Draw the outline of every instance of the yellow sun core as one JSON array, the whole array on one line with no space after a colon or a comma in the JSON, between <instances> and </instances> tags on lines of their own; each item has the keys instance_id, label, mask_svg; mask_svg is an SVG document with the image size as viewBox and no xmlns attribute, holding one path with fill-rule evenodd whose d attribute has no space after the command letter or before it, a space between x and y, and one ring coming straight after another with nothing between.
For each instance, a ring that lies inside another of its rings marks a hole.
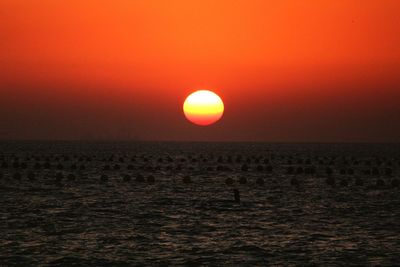
<instances>
[{"instance_id":1,"label":"yellow sun core","mask_svg":"<svg viewBox=\"0 0 400 267\"><path fill-rule=\"evenodd\" d=\"M222 99L218 95L211 91L207 90L199 90L189 95L186 99L183 106L183 110L186 118L191 122L197 125L206 126L214 123L218 121L222 117L224 110L224 105Z\"/></svg>"}]
</instances>

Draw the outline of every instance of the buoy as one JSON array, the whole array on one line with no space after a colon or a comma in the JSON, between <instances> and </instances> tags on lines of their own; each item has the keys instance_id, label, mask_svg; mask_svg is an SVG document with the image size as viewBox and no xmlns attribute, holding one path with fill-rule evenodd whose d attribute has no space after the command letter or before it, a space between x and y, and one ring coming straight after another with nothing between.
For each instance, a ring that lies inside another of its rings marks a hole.
<instances>
[{"instance_id":1,"label":"buoy","mask_svg":"<svg viewBox=\"0 0 400 267\"><path fill-rule=\"evenodd\" d=\"M358 186L363 186L364 182L361 178L356 178L355 185Z\"/></svg>"},{"instance_id":2,"label":"buoy","mask_svg":"<svg viewBox=\"0 0 400 267\"><path fill-rule=\"evenodd\" d=\"M245 164L241 166L241 171L248 171L248 166Z\"/></svg>"},{"instance_id":3,"label":"buoy","mask_svg":"<svg viewBox=\"0 0 400 267\"><path fill-rule=\"evenodd\" d=\"M61 182L61 181L63 178L63 174L59 172L59 173L56 174L56 182Z\"/></svg>"},{"instance_id":4,"label":"buoy","mask_svg":"<svg viewBox=\"0 0 400 267\"><path fill-rule=\"evenodd\" d=\"M383 187L384 187L385 183L383 179L377 179L376 182L376 187L380 188Z\"/></svg>"},{"instance_id":5,"label":"buoy","mask_svg":"<svg viewBox=\"0 0 400 267\"><path fill-rule=\"evenodd\" d=\"M102 182L104 182L108 181L108 176L104 174L103 174L100 179L101 179Z\"/></svg>"},{"instance_id":6,"label":"buoy","mask_svg":"<svg viewBox=\"0 0 400 267\"><path fill-rule=\"evenodd\" d=\"M265 183L263 178L259 177L258 179L257 177L256 184L262 186L265 184L263 183Z\"/></svg>"},{"instance_id":7,"label":"buoy","mask_svg":"<svg viewBox=\"0 0 400 267\"><path fill-rule=\"evenodd\" d=\"M297 167L296 172L296 174L303 174L304 173L304 169L301 167Z\"/></svg>"},{"instance_id":8,"label":"buoy","mask_svg":"<svg viewBox=\"0 0 400 267\"><path fill-rule=\"evenodd\" d=\"M182 165L180 164L178 164L175 168L176 171L181 171L182 169Z\"/></svg>"},{"instance_id":9,"label":"buoy","mask_svg":"<svg viewBox=\"0 0 400 267\"><path fill-rule=\"evenodd\" d=\"M269 165L265 167L265 171L268 173L272 173L273 169L274 168L270 165Z\"/></svg>"},{"instance_id":10,"label":"buoy","mask_svg":"<svg viewBox=\"0 0 400 267\"><path fill-rule=\"evenodd\" d=\"M70 173L68 176L68 180L72 181L76 179L74 178L76 178L74 174Z\"/></svg>"},{"instance_id":11,"label":"buoy","mask_svg":"<svg viewBox=\"0 0 400 267\"><path fill-rule=\"evenodd\" d=\"M110 170L110 166L109 165L105 165L103 168L104 171L106 171Z\"/></svg>"},{"instance_id":12,"label":"buoy","mask_svg":"<svg viewBox=\"0 0 400 267\"><path fill-rule=\"evenodd\" d=\"M33 172L29 172L27 176L30 181L36 180L35 179L35 173Z\"/></svg>"},{"instance_id":13,"label":"buoy","mask_svg":"<svg viewBox=\"0 0 400 267\"><path fill-rule=\"evenodd\" d=\"M294 177L292 179L291 177L290 184L293 186L298 186L299 185L299 181Z\"/></svg>"},{"instance_id":14,"label":"buoy","mask_svg":"<svg viewBox=\"0 0 400 267\"><path fill-rule=\"evenodd\" d=\"M340 182L340 186L345 187L349 186L348 185L348 181L346 179L342 179Z\"/></svg>"},{"instance_id":15,"label":"buoy","mask_svg":"<svg viewBox=\"0 0 400 267\"><path fill-rule=\"evenodd\" d=\"M51 168L51 164L49 162L45 162L44 165L45 170L46 169L50 169Z\"/></svg>"},{"instance_id":16,"label":"buoy","mask_svg":"<svg viewBox=\"0 0 400 267\"><path fill-rule=\"evenodd\" d=\"M16 180L21 180L21 174L17 172L17 173L14 174L13 178Z\"/></svg>"},{"instance_id":17,"label":"buoy","mask_svg":"<svg viewBox=\"0 0 400 267\"><path fill-rule=\"evenodd\" d=\"M155 177L152 175L151 175L147 177L147 182L150 184L154 184L155 182Z\"/></svg>"},{"instance_id":18,"label":"buoy","mask_svg":"<svg viewBox=\"0 0 400 267\"><path fill-rule=\"evenodd\" d=\"M187 175L183 177L183 182L187 184L190 183L191 183L191 179L190 176Z\"/></svg>"},{"instance_id":19,"label":"buoy","mask_svg":"<svg viewBox=\"0 0 400 267\"><path fill-rule=\"evenodd\" d=\"M246 184L247 182L247 178L245 177L240 177L239 179L239 183L242 184Z\"/></svg>"},{"instance_id":20,"label":"buoy","mask_svg":"<svg viewBox=\"0 0 400 267\"><path fill-rule=\"evenodd\" d=\"M123 181L126 182L130 181L131 180L131 176L127 174L123 176Z\"/></svg>"},{"instance_id":21,"label":"buoy","mask_svg":"<svg viewBox=\"0 0 400 267\"><path fill-rule=\"evenodd\" d=\"M136 181L139 182L144 182L144 178L142 174L138 174L136 177Z\"/></svg>"},{"instance_id":22,"label":"buoy","mask_svg":"<svg viewBox=\"0 0 400 267\"><path fill-rule=\"evenodd\" d=\"M328 177L326 180L327 185L332 186L336 185L335 184L335 178L331 177Z\"/></svg>"},{"instance_id":23,"label":"buoy","mask_svg":"<svg viewBox=\"0 0 400 267\"><path fill-rule=\"evenodd\" d=\"M234 182L232 178L229 177L225 179L225 183L228 185L232 185Z\"/></svg>"},{"instance_id":24,"label":"buoy","mask_svg":"<svg viewBox=\"0 0 400 267\"><path fill-rule=\"evenodd\" d=\"M309 166L304 169L304 173L309 175L311 174L315 174L315 168L313 166Z\"/></svg>"}]
</instances>

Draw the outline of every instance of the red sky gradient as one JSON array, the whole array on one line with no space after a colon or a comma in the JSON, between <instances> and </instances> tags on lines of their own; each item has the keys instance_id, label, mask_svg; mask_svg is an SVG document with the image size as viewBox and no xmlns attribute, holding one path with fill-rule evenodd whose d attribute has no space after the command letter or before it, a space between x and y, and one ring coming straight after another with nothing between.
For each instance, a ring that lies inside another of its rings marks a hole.
<instances>
[{"instance_id":1,"label":"red sky gradient","mask_svg":"<svg viewBox=\"0 0 400 267\"><path fill-rule=\"evenodd\" d=\"M355 141L400 142L400 1L396 0L272 0L203 0L199 1L175 0L109 1L87 0L56 1L52 0L0 0L0 139L100 139L242 141L313 141L318 142ZM188 94L199 89L214 90L225 102L225 115L216 125L201 127L190 124L183 115L182 104Z\"/></svg>"}]
</instances>

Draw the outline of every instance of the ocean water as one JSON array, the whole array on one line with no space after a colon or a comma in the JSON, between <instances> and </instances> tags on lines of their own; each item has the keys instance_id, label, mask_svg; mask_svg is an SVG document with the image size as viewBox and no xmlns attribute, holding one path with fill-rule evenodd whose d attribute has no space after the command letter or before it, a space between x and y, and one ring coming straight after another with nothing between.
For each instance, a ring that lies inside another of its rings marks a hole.
<instances>
[{"instance_id":1,"label":"ocean water","mask_svg":"<svg viewBox=\"0 0 400 267\"><path fill-rule=\"evenodd\" d=\"M127 142L103 143L75 142L2 142L0 148L0 266L174 266L178 265L249 266L279 265L284 266L313 265L317 266L376 265L388 266L400 264L400 189L399 184L400 144L275 144L253 143L131 143ZM241 202L234 201L234 188L240 192Z\"/></svg>"}]
</instances>

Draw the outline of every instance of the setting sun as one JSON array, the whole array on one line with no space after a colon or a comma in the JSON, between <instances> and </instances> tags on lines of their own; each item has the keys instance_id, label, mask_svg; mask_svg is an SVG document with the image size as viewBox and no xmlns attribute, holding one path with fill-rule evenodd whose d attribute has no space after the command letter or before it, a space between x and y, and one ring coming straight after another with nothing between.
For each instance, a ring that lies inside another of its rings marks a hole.
<instances>
[{"instance_id":1,"label":"setting sun","mask_svg":"<svg viewBox=\"0 0 400 267\"><path fill-rule=\"evenodd\" d=\"M188 120L195 124L202 126L206 126L214 123L218 121L222 117L224 110L224 106L223 102L219 96L213 92L208 90L199 90L189 95L186 99L183 106L183 110L185 115Z\"/></svg>"}]
</instances>

